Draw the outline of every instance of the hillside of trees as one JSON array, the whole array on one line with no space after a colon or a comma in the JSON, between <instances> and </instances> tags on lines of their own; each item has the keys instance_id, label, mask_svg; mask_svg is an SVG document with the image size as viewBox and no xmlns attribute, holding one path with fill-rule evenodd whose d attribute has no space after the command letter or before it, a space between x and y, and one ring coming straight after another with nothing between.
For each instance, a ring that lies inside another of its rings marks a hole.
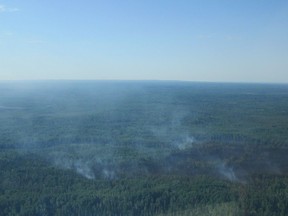
<instances>
[{"instance_id":1,"label":"hillside of trees","mask_svg":"<svg viewBox=\"0 0 288 216\"><path fill-rule=\"evenodd\" d=\"M288 215L288 85L172 82L102 81L12 81L14 82L0 82L0 215L160 215L276 215Z\"/></svg>"}]
</instances>

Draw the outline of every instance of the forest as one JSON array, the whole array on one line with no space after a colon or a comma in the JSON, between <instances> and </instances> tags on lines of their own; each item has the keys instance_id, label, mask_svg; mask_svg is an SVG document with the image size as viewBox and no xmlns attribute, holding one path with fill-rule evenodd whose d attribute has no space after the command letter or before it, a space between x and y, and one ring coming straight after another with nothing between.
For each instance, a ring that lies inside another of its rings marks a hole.
<instances>
[{"instance_id":1,"label":"forest","mask_svg":"<svg viewBox=\"0 0 288 216\"><path fill-rule=\"evenodd\" d=\"M288 85L278 84L211 83L162 81L0 81L0 215L20 216L43 215L124 215L200 215L271 216L288 215Z\"/></svg>"}]
</instances>

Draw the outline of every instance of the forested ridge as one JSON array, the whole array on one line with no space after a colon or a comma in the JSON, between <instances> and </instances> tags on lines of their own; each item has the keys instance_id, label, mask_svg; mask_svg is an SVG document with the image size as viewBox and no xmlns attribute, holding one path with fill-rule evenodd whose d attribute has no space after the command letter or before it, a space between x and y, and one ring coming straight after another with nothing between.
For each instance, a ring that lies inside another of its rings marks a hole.
<instances>
[{"instance_id":1,"label":"forested ridge","mask_svg":"<svg viewBox=\"0 0 288 216\"><path fill-rule=\"evenodd\" d=\"M252 215L288 215L288 168L287 164L288 142L288 85L201 83L179 82L152 82L58 81L18 82L0 82L0 215Z\"/></svg>"}]
</instances>

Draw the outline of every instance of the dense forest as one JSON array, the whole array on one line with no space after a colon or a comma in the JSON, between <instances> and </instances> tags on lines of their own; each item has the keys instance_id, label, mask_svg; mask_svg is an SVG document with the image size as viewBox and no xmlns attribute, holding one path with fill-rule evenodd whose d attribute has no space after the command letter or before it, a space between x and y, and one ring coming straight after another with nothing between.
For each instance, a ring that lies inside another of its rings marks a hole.
<instances>
[{"instance_id":1,"label":"dense forest","mask_svg":"<svg viewBox=\"0 0 288 216\"><path fill-rule=\"evenodd\" d=\"M189 82L121 81L13 81L11 82L0 82L0 215L147 215L268 215L288 215L288 85L259 84L197 83Z\"/></svg>"}]
</instances>

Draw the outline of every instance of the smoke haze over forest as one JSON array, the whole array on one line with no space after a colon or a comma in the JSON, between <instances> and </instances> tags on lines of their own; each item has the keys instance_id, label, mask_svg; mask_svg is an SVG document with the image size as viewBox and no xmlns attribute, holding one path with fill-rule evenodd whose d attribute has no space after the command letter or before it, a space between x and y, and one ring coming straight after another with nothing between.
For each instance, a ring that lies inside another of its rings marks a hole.
<instances>
[{"instance_id":1,"label":"smoke haze over forest","mask_svg":"<svg viewBox=\"0 0 288 216\"><path fill-rule=\"evenodd\" d=\"M53 165L60 168L74 170L78 173L90 179L99 178L116 178L123 175L145 174L171 174L192 175L209 172L213 175L219 175L232 181L239 180L238 176L245 179L249 172L239 165L235 166L231 161L233 157L241 158L241 151L245 152L243 146L237 151L238 145L246 142L257 143L264 139L270 123L268 115L271 104L262 100L263 95L273 98L275 93L279 94L287 86L240 84L214 84L171 82L88 81L70 82L19 82L14 86L9 83L2 83L2 99L1 108L6 114L2 116L8 124L2 126L3 132L12 127L16 128L14 134L11 138L5 133L1 135L7 138L11 144L22 151L28 151L41 155ZM231 149L231 153L207 151L210 142L225 142L236 150ZM190 163L202 163L206 167L190 168L185 166ZM262 152L264 159L261 163L265 164L266 169L272 171L267 165L271 161ZM243 123L250 118L254 118L256 122L250 122L249 131ZM243 103L243 100L254 102L253 109L249 109L248 103ZM277 134L271 134L270 139L283 139ZM244 115L238 112L239 109L245 109ZM279 100L279 105L285 101ZM261 125L255 123L261 121ZM250 134L254 131L259 133Z\"/></svg>"},{"instance_id":2,"label":"smoke haze over forest","mask_svg":"<svg viewBox=\"0 0 288 216\"><path fill-rule=\"evenodd\" d=\"M228 215L243 215L247 212L257 211L261 214L288 212L286 203L287 179L287 159L288 85L272 84L244 84L150 81L0 81L0 167L0 214L8 215L13 211L20 215L35 215L39 214L60 215L86 214L117 215L150 215L165 214L182 215L189 211L199 215L223 214Z\"/></svg>"}]
</instances>

